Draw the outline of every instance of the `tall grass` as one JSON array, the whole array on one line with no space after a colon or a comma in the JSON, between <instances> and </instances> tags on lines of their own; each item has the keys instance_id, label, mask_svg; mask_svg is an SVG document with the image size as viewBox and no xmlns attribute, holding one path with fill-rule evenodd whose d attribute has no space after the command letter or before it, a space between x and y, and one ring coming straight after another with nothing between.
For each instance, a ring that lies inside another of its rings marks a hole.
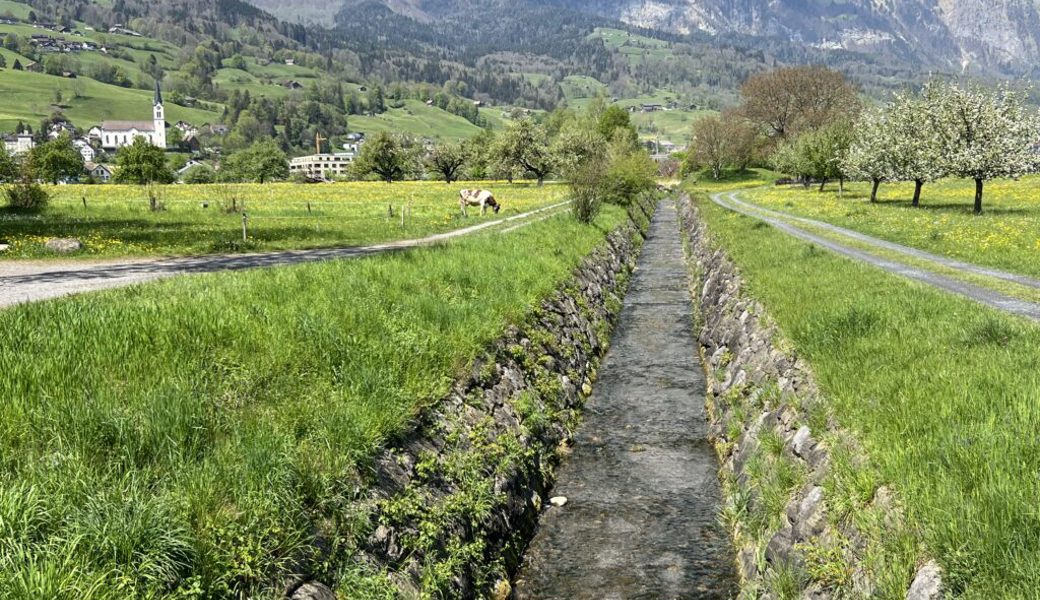
<instances>
[{"instance_id":1,"label":"tall grass","mask_svg":"<svg viewBox=\"0 0 1040 600\"><path fill-rule=\"evenodd\" d=\"M811 362L827 403L831 403L843 426L855 431L884 482L892 483L905 500L909 519L946 571L946 583L951 593L964 598L1033 598L1040 587L1040 522L1036 508L1040 490L1040 446L1036 440L1040 409L1040 328L974 303L822 251L772 229L758 227L756 220L731 213L702 198L699 204L713 234L741 269L752 294L762 300L798 353Z\"/></svg>"},{"instance_id":2,"label":"tall grass","mask_svg":"<svg viewBox=\"0 0 1040 600\"><path fill-rule=\"evenodd\" d=\"M400 432L424 405L441 397L481 349L554 289L609 230L625 220L624 210L608 206L591 226L560 215L507 235L486 235L446 245L366 259L179 279L68 299L21 306L0 312L0 567L0 596L19 598L223 597L264 593L275 578L314 558L317 543L340 548L362 533L355 496L365 458L388 437Z\"/></svg>"}]
</instances>

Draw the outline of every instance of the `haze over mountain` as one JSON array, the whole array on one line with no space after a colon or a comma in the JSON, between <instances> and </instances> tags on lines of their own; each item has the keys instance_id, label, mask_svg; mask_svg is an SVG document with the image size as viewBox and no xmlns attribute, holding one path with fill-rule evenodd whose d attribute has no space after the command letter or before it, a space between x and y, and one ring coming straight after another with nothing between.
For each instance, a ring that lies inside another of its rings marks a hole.
<instances>
[{"instance_id":1,"label":"haze over mountain","mask_svg":"<svg viewBox=\"0 0 1040 600\"><path fill-rule=\"evenodd\" d=\"M1007 0L1000 2L980 0L535 0L527 5L587 14L647 29L675 34L708 33L783 39L821 49L857 51L891 56L923 66L957 71L965 69L1011 73L1031 72L1040 57L1040 3L1036 0ZM530 15L514 3L423 0L249 0L254 4L284 19L326 24L344 23L371 10L376 2L397 13L425 23L467 15L476 25L490 22L478 20L482 10L489 8L496 18L530 19ZM495 10L497 5L511 10Z\"/></svg>"}]
</instances>

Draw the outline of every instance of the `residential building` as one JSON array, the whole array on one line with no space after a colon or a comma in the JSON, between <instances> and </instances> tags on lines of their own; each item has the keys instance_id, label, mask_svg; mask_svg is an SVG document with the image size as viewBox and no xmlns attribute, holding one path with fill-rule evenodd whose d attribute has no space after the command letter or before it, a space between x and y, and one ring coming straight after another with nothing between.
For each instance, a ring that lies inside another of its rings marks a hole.
<instances>
[{"instance_id":1,"label":"residential building","mask_svg":"<svg viewBox=\"0 0 1040 600\"><path fill-rule=\"evenodd\" d=\"M9 155L14 155L26 153L33 149L35 145L32 134L26 133L14 134L3 137L5 149Z\"/></svg>"},{"instance_id":2,"label":"residential building","mask_svg":"<svg viewBox=\"0 0 1040 600\"><path fill-rule=\"evenodd\" d=\"M89 161L84 164L85 171L95 180L104 183L108 183L112 178L112 173L111 169L104 165Z\"/></svg>"},{"instance_id":3,"label":"residential building","mask_svg":"<svg viewBox=\"0 0 1040 600\"><path fill-rule=\"evenodd\" d=\"M347 175L350 167L357 156L356 152L345 152L341 153L309 155L290 159L290 174L295 175L299 174L314 179L327 179L331 177L341 177Z\"/></svg>"},{"instance_id":4,"label":"residential building","mask_svg":"<svg viewBox=\"0 0 1040 600\"><path fill-rule=\"evenodd\" d=\"M96 162L95 161L97 157L97 152L86 139L81 138L73 140L73 145L80 153L86 163Z\"/></svg>"}]
</instances>

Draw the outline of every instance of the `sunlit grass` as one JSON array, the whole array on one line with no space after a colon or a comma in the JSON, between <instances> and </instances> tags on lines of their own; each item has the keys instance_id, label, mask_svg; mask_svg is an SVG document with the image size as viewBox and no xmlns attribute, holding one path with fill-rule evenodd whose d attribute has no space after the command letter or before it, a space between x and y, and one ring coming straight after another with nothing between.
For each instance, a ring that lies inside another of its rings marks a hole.
<instances>
[{"instance_id":1,"label":"sunlit grass","mask_svg":"<svg viewBox=\"0 0 1040 600\"><path fill-rule=\"evenodd\" d=\"M836 184L821 193L814 188L788 187L763 188L747 192L745 198L761 206L821 220L889 240L969 262L1040 276L1040 177L1032 176L1018 181L1002 180L988 182L985 191L984 215L973 215L974 182L965 180L947 180L924 186L921 208L910 207L913 184L885 184L881 186L878 203L869 203L868 184L849 184L844 195L839 196Z\"/></svg>"},{"instance_id":2,"label":"sunlit grass","mask_svg":"<svg viewBox=\"0 0 1040 600\"><path fill-rule=\"evenodd\" d=\"M54 195L48 207L39 214L0 209L0 241L12 245L0 258L53 258L43 245L52 237L77 237L85 243L85 249L75 257L94 257L197 254L349 246L434 234L495 218L502 218L562 201L566 193L566 186L479 182L446 184L442 182L402 182L393 184L361 182L324 185L275 184L199 185L163 186L159 191L165 211L150 211L147 188L139 186L101 185L54 186L47 189ZM469 187L489 188L504 205L500 213L481 216L473 209L467 219L461 216L458 204L458 190ZM242 242L242 210L248 215L248 241ZM401 212L406 206L409 210L402 226Z\"/></svg>"},{"instance_id":3,"label":"sunlit grass","mask_svg":"<svg viewBox=\"0 0 1040 600\"><path fill-rule=\"evenodd\" d=\"M273 596L279 578L314 559L319 545L335 544L340 557L365 531L356 496L364 461L388 437L400 433L423 406L443 396L480 351L568 277L581 259L628 217L622 208L607 206L592 226L582 226L564 214L507 234L488 234L435 247L370 258L228 274L192 276L73 298L20 306L0 312L0 565L0 595L6 598L201 598ZM355 583L366 582L380 595L380 579L361 574ZM331 565L347 577L357 565Z\"/></svg>"},{"instance_id":4,"label":"sunlit grass","mask_svg":"<svg viewBox=\"0 0 1040 600\"><path fill-rule=\"evenodd\" d=\"M842 425L857 434L883 482L890 482L904 500L909 521L946 570L945 579L950 593L965 598L1030 598L1040 586L1040 520L1036 508L1040 490L1040 447L1035 440L1040 421L1040 330L1037 326L971 302L820 250L769 227L761 227L755 219L730 212L702 198L699 204L713 234L741 269L751 294L761 299L797 352L811 363L825 397Z\"/></svg>"}]
</instances>

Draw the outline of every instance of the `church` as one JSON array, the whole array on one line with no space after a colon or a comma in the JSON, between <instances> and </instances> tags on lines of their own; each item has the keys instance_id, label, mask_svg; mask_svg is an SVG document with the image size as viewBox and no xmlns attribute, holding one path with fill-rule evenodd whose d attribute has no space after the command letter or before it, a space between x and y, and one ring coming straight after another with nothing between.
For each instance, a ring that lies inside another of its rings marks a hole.
<instances>
[{"instance_id":1,"label":"church","mask_svg":"<svg viewBox=\"0 0 1040 600\"><path fill-rule=\"evenodd\" d=\"M132 144L136 138L140 137L144 138L153 145L165 149L167 145L164 105L158 80L156 83L153 104L153 121L104 121L100 126L96 126L89 131L89 137L99 140L102 148L106 150L115 150Z\"/></svg>"}]
</instances>

